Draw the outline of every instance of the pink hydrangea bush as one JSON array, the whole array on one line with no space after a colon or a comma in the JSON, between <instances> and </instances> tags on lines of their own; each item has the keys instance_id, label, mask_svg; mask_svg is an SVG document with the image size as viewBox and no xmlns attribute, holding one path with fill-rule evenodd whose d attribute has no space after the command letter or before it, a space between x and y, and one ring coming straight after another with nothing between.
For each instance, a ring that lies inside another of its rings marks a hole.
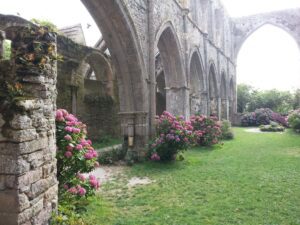
<instances>
[{"instance_id":1,"label":"pink hydrangea bush","mask_svg":"<svg viewBox=\"0 0 300 225\"><path fill-rule=\"evenodd\" d=\"M193 133L194 131L195 139L197 144L203 146L208 146L213 145L218 143L221 137L221 125L217 117L211 116L212 117L207 117L203 115L195 115L190 118L191 122L191 124L193 127Z\"/></svg>"},{"instance_id":2,"label":"pink hydrangea bush","mask_svg":"<svg viewBox=\"0 0 300 225\"><path fill-rule=\"evenodd\" d=\"M181 152L188 149L192 143L193 135L192 131L194 130L189 121L185 121L182 116L176 117L169 112L165 111L161 116L157 117L157 136L154 140L150 147L150 159L154 161L168 161L173 160L177 153Z\"/></svg>"},{"instance_id":3,"label":"pink hydrangea bush","mask_svg":"<svg viewBox=\"0 0 300 225\"><path fill-rule=\"evenodd\" d=\"M58 109L56 112L56 130L57 152L57 175L59 183L60 192L68 193L72 196L80 197L93 195L95 190L99 188L100 184L95 177L91 176L87 178L82 175L82 173L87 173L93 170L94 168L99 166L97 160L98 156L97 153L92 146L92 142L86 139L87 132L86 129L86 125L81 122L73 115L62 109Z\"/></svg>"}]
</instances>

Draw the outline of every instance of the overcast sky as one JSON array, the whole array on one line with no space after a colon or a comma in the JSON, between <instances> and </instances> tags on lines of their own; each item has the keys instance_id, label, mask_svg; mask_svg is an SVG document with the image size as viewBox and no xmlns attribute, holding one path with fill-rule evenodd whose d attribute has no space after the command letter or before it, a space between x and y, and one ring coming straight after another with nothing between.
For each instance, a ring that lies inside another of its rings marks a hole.
<instances>
[{"instance_id":1,"label":"overcast sky","mask_svg":"<svg viewBox=\"0 0 300 225\"><path fill-rule=\"evenodd\" d=\"M248 83L258 88L265 89L277 88L283 90L288 90L300 88L300 52L294 40L285 32L275 27L269 26L264 26L250 36L241 49L238 59L238 64L237 73L239 83ZM59 27L81 23L84 29L86 40L88 45L92 45L99 39L100 34L95 23L83 5L79 0L0 0L0 13L5 14L11 14L15 15L19 13L21 17L28 19L35 18L50 20ZM300 0L221 0L224 4L229 14L234 17L245 16L258 13L289 8L300 7ZM87 30L87 23L93 25Z\"/></svg>"}]
</instances>

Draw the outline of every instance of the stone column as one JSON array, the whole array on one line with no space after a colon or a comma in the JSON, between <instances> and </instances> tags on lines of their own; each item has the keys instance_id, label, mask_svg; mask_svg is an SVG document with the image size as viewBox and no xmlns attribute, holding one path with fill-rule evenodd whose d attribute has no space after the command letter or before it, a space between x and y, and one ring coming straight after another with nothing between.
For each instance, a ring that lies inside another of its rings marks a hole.
<instances>
[{"instance_id":1,"label":"stone column","mask_svg":"<svg viewBox=\"0 0 300 225\"><path fill-rule=\"evenodd\" d=\"M55 118L54 114L56 106L56 83L57 71L55 62L45 61L41 64L30 62L33 57L37 56L36 51L31 47L36 47L37 51L39 45L47 47L50 42L55 49L56 39L55 35L43 33L36 28L15 27L11 27L7 29L6 35L12 42L13 53L10 65L0 62L0 84L7 82L16 89L23 90L24 97L12 92L13 97L0 98L0 204L0 216L1 224L10 225L23 225L34 224L39 225L48 224L52 211L57 207L57 190L56 167ZM19 60L25 56L29 61Z\"/></svg>"},{"instance_id":2,"label":"stone column","mask_svg":"<svg viewBox=\"0 0 300 225\"><path fill-rule=\"evenodd\" d=\"M184 87L176 88L178 87L173 87L169 88L166 88L166 93L167 107L166 105L167 111L168 111L175 115L182 115L187 119L189 119L190 112L189 101L189 92L188 88Z\"/></svg>"},{"instance_id":3,"label":"stone column","mask_svg":"<svg viewBox=\"0 0 300 225\"><path fill-rule=\"evenodd\" d=\"M148 124L148 112L121 112L120 114L121 122L122 134L124 138L124 148L127 148L126 160L129 162L134 161L139 161L144 160L146 156L149 133L148 134L149 129Z\"/></svg>"},{"instance_id":4,"label":"stone column","mask_svg":"<svg viewBox=\"0 0 300 225\"><path fill-rule=\"evenodd\" d=\"M208 115L208 104L207 93L205 92L204 91L201 95L200 102L201 100L201 106L200 113L204 115Z\"/></svg>"},{"instance_id":5,"label":"stone column","mask_svg":"<svg viewBox=\"0 0 300 225\"><path fill-rule=\"evenodd\" d=\"M223 99L222 97L221 102L221 119L229 120L227 119L229 119L228 116L229 112L228 114L229 110L229 103L228 99Z\"/></svg>"}]
</instances>

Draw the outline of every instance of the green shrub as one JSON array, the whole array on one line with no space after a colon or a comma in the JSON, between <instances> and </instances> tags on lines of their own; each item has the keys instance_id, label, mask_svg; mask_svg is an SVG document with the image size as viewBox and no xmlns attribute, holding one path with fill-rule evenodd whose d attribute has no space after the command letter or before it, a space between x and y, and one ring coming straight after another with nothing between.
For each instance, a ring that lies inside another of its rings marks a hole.
<instances>
[{"instance_id":1,"label":"green shrub","mask_svg":"<svg viewBox=\"0 0 300 225\"><path fill-rule=\"evenodd\" d=\"M300 109L298 109L293 111L289 114L288 118L288 122L290 127L294 129L296 132L300 132Z\"/></svg>"},{"instance_id":2,"label":"green shrub","mask_svg":"<svg viewBox=\"0 0 300 225\"><path fill-rule=\"evenodd\" d=\"M260 126L260 130L264 132L282 132L286 129L284 127L275 122L272 122L268 125L262 125Z\"/></svg>"},{"instance_id":3,"label":"green shrub","mask_svg":"<svg viewBox=\"0 0 300 225\"><path fill-rule=\"evenodd\" d=\"M233 133L230 121L226 120L222 120L221 125L221 139L225 140L229 140L234 138L234 133Z\"/></svg>"},{"instance_id":4,"label":"green shrub","mask_svg":"<svg viewBox=\"0 0 300 225\"><path fill-rule=\"evenodd\" d=\"M124 159L126 155L126 148L125 150L122 146L121 150L120 148L114 148L110 150L104 151L102 151L98 159L99 163L102 164L114 164L116 162Z\"/></svg>"}]
</instances>

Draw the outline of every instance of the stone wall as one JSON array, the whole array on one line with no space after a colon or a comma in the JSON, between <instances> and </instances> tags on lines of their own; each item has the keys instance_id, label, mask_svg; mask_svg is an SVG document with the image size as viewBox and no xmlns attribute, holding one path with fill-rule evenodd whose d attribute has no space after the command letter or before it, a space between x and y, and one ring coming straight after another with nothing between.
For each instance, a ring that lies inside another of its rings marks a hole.
<instances>
[{"instance_id":1,"label":"stone wall","mask_svg":"<svg viewBox=\"0 0 300 225\"><path fill-rule=\"evenodd\" d=\"M24 224L25 225L34 224L38 225L47 224L51 216L53 210L57 205L56 155L55 132L55 120L54 115L56 104L56 63L36 56L44 56L51 57L55 52L56 36L34 27L30 28L22 27L11 27L5 30L7 38L11 40L13 52L11 61L0 61L0 82L1 86L0 97L0 201L0 212L1 224L10 225ZM7 89L7 84L11 86ZM49 49L50 45L53 50ZM43 46L40 50L39 46ZM23 95L20 91L24 91Z\"/></svg>"}]
</instances>

